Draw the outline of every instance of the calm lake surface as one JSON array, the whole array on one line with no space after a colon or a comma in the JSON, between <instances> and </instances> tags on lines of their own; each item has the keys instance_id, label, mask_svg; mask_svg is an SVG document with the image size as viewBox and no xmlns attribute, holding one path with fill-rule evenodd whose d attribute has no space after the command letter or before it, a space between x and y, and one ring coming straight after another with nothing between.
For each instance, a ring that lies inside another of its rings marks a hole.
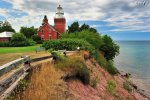
<instances>
[{"instance_id":1,"label":"calm lake surface","mask_svg":"<svg viewBox=\"0 0 150 100\"><path fill-rule=\"evenodd\" d=\"M133 82L137 84L137 85L140 89L144 90L145 94L147 94L150 98L150 41L119 41L121 42L116 42L120 47L120 54L116 57L114 61L115 63L115 65L120 71L127 72L131 73Z\"/></svg>"}]
</instances>

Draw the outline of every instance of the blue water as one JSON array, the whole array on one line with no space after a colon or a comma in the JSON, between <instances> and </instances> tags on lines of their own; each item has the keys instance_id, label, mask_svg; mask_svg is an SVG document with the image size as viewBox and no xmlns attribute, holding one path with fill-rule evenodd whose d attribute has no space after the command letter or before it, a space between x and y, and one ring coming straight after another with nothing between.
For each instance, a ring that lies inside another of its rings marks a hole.
<instances>
[{"instance_id":1,"label":"blue water","mask_svg":"<svg viewBox=\"0 0 150 100\"><path fill-rule=\"evenodd\" d=\"M150 96L150 41L123 41L119 42L115 42L120 46L120 54L116 57L114 61L115 63L115 65L120 71L127 72L131 73L133 82L137 84L140 89L144 90L147 95Z\"/></svg>"}]
</instances>

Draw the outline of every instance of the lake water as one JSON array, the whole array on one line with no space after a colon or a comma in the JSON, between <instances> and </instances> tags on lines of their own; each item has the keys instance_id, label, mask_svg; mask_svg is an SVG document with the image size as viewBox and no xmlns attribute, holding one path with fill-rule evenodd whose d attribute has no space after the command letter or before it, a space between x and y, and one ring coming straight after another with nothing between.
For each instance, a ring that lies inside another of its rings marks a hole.
<instances>
[{"instance_id":1,"label":"lake water","mask_svg":"<svg viewBox=\"0 0 150 100\"><path fill-rule=\"evenodd\" d=\"M115 65L120 71L127 72L131 73L133 82L137 84L137 85L140 89L144 90L144 91L150 98L150 41L122 41L120 42L116 42L120 47L120 54L116 57L114 61L115 63Z\"/></svg>"}]
</instances>

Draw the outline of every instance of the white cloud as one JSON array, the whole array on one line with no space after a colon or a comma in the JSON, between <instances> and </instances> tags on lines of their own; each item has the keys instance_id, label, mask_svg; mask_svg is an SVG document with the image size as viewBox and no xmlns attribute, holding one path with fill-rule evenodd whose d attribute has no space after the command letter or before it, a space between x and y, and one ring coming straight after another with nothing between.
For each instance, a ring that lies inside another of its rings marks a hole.
<instances>
[{"instance_id":1,"label":"white cloud","mask_svg":"<svg viewBox=\"0 0 150 100\"><path fill-rule=\"evenodd\" d=\"M54 1L46 0L4 0L12 4L13 11L17 11L18 10L27 13L27 16L24 16L20 18L15 18L13 17L9 19L13 25L18 30L20 25L23 26L23 25L28 26L34 25L38 27L39 26L41 25L42 20L42 16L47 15L49 18L50 24L53 24L53 17L55 13L55 10L58 4L60 4L63 6L65 14L67 21L80 20L91 20L104 21L108 23L107 25L116 27L117 28L110 31L129 31L127 30L134 31L148 31L150 27L149 22L150 24L150 13L149 8L150 10L150 4L145 6L143 5L137 5L137 0L88 0L79 0L81 1L73 0L62 0L58 3L57 1L53 0ZM7 10L0 9L0 12L4 15L2 16L7 16L8 14ZM96 24L95 27L97 27Z\"/></svg>"},{"instance_id":2,"label":"white cloud","mask_svg":"<svg viewBox=\"0 0 150 100\"><path fill-rule=\"evenodd\" d=\"M6 9L0 8L0 16L7 16L8 14L8 10Z\"/></svg>"}]
</instances>

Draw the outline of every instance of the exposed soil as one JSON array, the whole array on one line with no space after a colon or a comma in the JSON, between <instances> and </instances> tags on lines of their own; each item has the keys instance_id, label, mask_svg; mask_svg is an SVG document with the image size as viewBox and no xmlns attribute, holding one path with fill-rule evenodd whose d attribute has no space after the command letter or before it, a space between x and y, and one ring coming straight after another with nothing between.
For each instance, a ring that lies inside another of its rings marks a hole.
<instances>
[{"instance_id":1,"label":"exposed soil","mask_svg":"<svg viewBox=\"0 0 150 100\"><path fill-rule=\"evenodd\" d=\"M110 74L97 64L96 65L95 67L91 62L89 59L86 63L89 70L92 68L93 72L92 70L90 77L91 75L91 79L97 76L97 75L99 76L99 80L97 84L96 88L94 88L89 85L84 85L81 81L77 80L71 80L67 82L68 88L69 86L69 91L76 97L77 97L78 100L149 100L148 98L142 95L135 90L134 90L130 93L126 90L123 88L123 82L126 80L119 74L115 76L111 76ZM108 81L110 80L114 80L116 82L117 86L115 92L116 90L116 96L114 96L110 93L108 91L106 88L107 84L107 80ZM94 66L94 68L92 67Z\"/></svg>"}]
</instances>

